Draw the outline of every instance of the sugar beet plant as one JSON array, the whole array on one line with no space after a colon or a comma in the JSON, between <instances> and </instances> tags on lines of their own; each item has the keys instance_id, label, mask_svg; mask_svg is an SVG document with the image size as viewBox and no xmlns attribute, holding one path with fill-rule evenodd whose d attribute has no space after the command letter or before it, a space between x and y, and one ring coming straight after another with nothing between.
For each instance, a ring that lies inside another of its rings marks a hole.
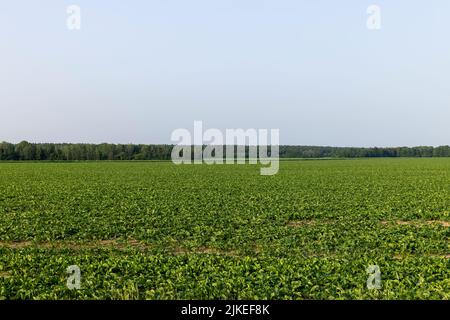
<instances>
[{"instance_id":1,"label":"sugar beet plant","mask_svg":"<svg viewBox=\"0 0 450 320\"><path fill-rule=\"evenodd\" d=\"M450 159L385 159L282 161L277 176L260 176L258 165L174 165L169 162L0 163L0 298L7 299L450 299ZM81 269L80 288L71 290L67 285L67 268L74 265ZM369 289L367 267L375 264L380 270L381 284L378 289Z\"/></svg>"}]
</instances>

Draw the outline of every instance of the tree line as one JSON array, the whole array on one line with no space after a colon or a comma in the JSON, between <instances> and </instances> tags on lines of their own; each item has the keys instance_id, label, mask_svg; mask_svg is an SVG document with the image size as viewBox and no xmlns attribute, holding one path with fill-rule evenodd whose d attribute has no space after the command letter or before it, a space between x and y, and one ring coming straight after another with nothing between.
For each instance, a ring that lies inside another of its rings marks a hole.
<instances>
[{"instance_id":1,"label":"tree line","mask_svg":"<svg viewBox=\"0 0 450 320\"><path fill-rule=\"evenodd\" d=\"M48 143L30 143L25 141L15 144L4 142L0 143L0 160L45 160L49 161L94 160L170 160L173 145L164 144L158 145L154 144L150 145L136 144L74 144L64 143L60 144ZM450 146L430 147L432 146L406 147L382 148L375 147L371 148L312 146L297 146L281 145L279 149L280 158L351 158L374 157L450 157ZM248 145L245 152L248 156Z\"/></svg>"}]
</instances>

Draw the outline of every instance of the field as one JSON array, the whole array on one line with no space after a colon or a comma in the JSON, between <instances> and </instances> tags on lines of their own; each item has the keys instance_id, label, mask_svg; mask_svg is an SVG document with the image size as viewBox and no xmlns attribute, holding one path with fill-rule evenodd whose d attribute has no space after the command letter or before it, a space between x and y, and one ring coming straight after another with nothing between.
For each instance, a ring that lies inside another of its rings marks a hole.
<instances>
[{"instance_id":1,"label":"field","mask_svg":"<svg viewBox=\"0 0 450 320\"><path fill-rule=\"evenodd\" d=\"M0 163L0 299L302 299L450 299L450 159L384 159L281 161L278 175L260 177L258 165L174 165L170 162L144 162ZM81 270L81 290L69 290L66 285L69 265L78 265ZM381 289L367 289L368 265L378 265L381 272Z\"/></svg>"}]
</instances>

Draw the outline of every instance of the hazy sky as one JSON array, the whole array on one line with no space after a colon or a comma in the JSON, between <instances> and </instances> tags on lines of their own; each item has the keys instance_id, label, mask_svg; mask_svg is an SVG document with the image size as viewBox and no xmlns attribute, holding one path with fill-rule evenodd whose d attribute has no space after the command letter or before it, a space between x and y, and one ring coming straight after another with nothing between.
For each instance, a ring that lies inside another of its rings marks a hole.
<instances>
[{"instance_id":1,"label":"hazy sky","mask_svg":"<svg viewBox=\"0 0 450 320\"><path fill-rule=\"evenodd\" d=\"M450 145L450 0L398 0L394 1L336 0L157 0L72 0L15 0L0 2L0 141L148 143L170 143L171 132L178 127L192 130L194 120L202 120L206 128L279 128L281 144L353 146ZM68 31L66 7L73 4L81 6L81 31ZM372 3L381 7L381 30L368 30L366 9Z\"/></svg>"}]
</instances>

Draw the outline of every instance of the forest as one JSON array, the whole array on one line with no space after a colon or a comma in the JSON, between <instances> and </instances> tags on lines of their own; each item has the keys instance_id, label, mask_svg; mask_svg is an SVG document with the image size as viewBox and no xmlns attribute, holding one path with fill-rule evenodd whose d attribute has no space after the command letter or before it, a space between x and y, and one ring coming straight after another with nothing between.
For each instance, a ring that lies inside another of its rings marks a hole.
<instances>
[{"instance_id":1,"label":"forest","mask_svg":"<svg viewBox=\"0 0 450 320\"><path fill-rule=\"evenodd\" d=\"M170 160L173 145L163 144L152 144L148 145L138 144L74 144L64 143L60 144L50 143L32 143L25 141L15 144L4 142L0 143L0 160L14 161L15 160L33 160L62 161L85 160ZM280 158L351 158L374 157L450 157L450 146L442 146L436 147L428 146L381 148L377 147L369 148L347 147L312 146L299 146L281 145L279 148L279 154Z\"/></svg>"}]
</instances>

